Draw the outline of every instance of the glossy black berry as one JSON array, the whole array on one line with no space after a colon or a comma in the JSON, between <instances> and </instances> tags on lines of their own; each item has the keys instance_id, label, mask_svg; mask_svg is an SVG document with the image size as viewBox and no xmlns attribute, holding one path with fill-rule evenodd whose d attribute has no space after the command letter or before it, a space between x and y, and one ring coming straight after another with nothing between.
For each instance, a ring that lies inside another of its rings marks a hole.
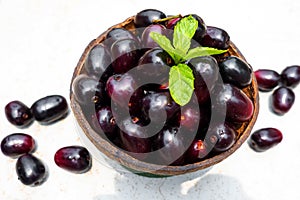
<instances>
[{"instance_id":1,"label":"glossy black berry","mask_svg":"<svg viewBox=\"0 0 300 200\"><path fill-rule=\"evenodd\" d=\"M213 146L213 150L217 152L222 152L227 150L232 147L232 145L236 142L237 136L237 134L234 129L230 127L226 124L222 123L218 123L210 129L208 130L206 138L208 144Z\"/></svg>"},{"instance_id":2,"label":"glossy black berry","mask_svg":"<svg viewBox=\"0 0 300 200\"><path fill-rule=\"evenodd\" d=\"M239 58L234 56L230 56L220 63L219 64L219 70L221 75L224 82L232 84L240 88L247 86L251 83L252 79L252 70L251 68L246 62Z\"/></svg>"},{"instance_id":3,"label":"glossy black berry","mask_svg":"<svg viewBox=\"0 0 300 200\"><path fill-rule=\"evenodd\" d=\"M134 23L136 27L146 27L152 24L154 20L158 20L161 19L166 18L166 15L162 12L158 10L154 9L148 9L141 11L135 15L134 19Z\"/></svg>"},{"instance_id":4,"label":"glossy black berry","mask_svg":"<svg viewBox=\"0 0 300 200\"><path fill-rule=\"evenodd\" d=\"M31 110L35 119L39 122L43 124L49 124L61 119L65 117L68 113L68 104L66 100L63 96L59 95L51 95L42 98L38 100L31 106Z\"/></svg>"},{"instance_id":5,"label":"glossy black berry","mask_svg":"<svg viewBox=\"0 0 300 200\"><path fill-rule=\"evenodd\" d=\"M206 26L202 18L196 14L192 14L191 16L195 19L197 20L198 24L198 26L194 35L193 38L197 43L198 41L198 45L205 34L206 32ZM184 17L190 16L188 15Z\"/></svg>"},{"instance_id":6,"label":"glossy black berry","mask_svg":"<svg viewBox=\"0 0 300 200\"><path fill-rule=\"evenodd\" d=\"M113 60L112 65L115 73L124 73L133 68L136 66L140 57L140 45L136 40L130 39L120 39L122 40L118 40L112 44L111 50L112 62Z\"/></svg>"},{"instance_id":7,"label":"glossy black berry","mask_svg":"<svg viewBox=\"0 0 300 200\"><path fill-rule=\"evenodd\" d=\"M220 112L220 114L225 114L221 112L226 112L226 120L230 121L231 122L243 122L248 120L252 117L254 109L253 103L252 102L250 98L240 89L230 84L224 84L221 88L214 91L212 98L215 100L213 106L215 112ZM224 111L223 108L227 108Z\"/></svg>"},{"instance_id":8,"label":"glossy black berry","mask_svg":"<svg viewBox=\"0 0 300 200\"><path fill-rule=\"evenodd\" d=\"M25 154L18 158L18 159L16 163L16 170L18 178L23 184L31 186L37 186L43 183L46 179L48 174L46 168L45 164L38 158L34 156L31 154Z\"/></svg>"},{"instance_id":9,"label":"glossy black berry","mask_svg":"<svg viewBox=\"0 0 300 200\"><path fill-rule=\"evenodd\" d=\"M209 152L208 146L207 146L206 142L203 141L199 139L197 139L193 141L191 145L187 150L184 156L185 158L185 162L188 163L194 163L203 160L208 156Z\"/></svg>"},{"instance_id":10,"label":"glossy black berry","mask_svg":"<svg viewBox=\"0 0 300 200\"><path fill-rule=\"evenodd\" d=\"M30 108L20 101L19 101L16 100L9 103L5 106L5 114L8 121L12 124L20 128L26 127L30 125L33 121L33 117Z\"/></svg>"},{"instance_id":11,"label":"glossy black berry","mask_svg":"<svg viewBox=\"0 0 300 200\"><path fill-rule=\"evenodd\" d=\"M276 71L268 69L260 69L254 72L257 82L258 86L260 91L265 91L265 92L273 90L276 86L277 87L280 81L280 76Z\"/></svg>"},{"instance_id":12,"label":"glossy black berry","mask_svg":"<svg viewBox=\"0 0 300 200\"><path fill-rule=\"evenodd\" d=\"M211 26L207 26L206 32L202 38L200 43L202 46L215 48L220 49L229 49L230 37L226 31L220 28Z\"/></svg>"},{"instance_id":13,"label":"glossy black berry","mask_svg":"<svg viewBox=\"0 0 300 200\"><path fill-rule=\"evenodd\" d=\"M275 146L281 142L283 138L281 131L275 128L264 128L257 130L251 134L251 135L248 141L249 146L255 151L259 152L263 152Z\"/></svg>"},{"instance_id":14,"label":"glossy black berry","mask_svg":"<svg viewBox=\"0 0 300 200\"><path fill-rule=\"evenodd\" d=\"M281 72L281 76L282 82L285 86L291 87L295 87L299 84L300 80L300 66L296 65L291 66L287 67Z\"/></svg>"},{"instance_id":15,"label":"glossy black berry","mask_svg":"<svg viewBox=\"0 0 300 200\"><path fill-rule=\"evenodd\" d=\"M111 48L111 46L115 41L123 39L132 39L136 41L138 41L138 39L132 32L127 30L123 28L114 28L108 32L106 36L106 38L104 42L105 46L108 46L106 47Z\"/></svg>"},{"instance_id":16,"label":"glossy black berry","mask_svg":"<svg viewBox=\"0 0 300 200\"><path fill-rule=\"evenodd\" d=\"M90 154L88 150L85 148L81 146L67 146L62 148L61 148L56 152L54 156L54 160L57 166L68 171L75 173L84 173L91 169L92 163L92 159Z\"/></svg>"},{"instance_id":17,"label":"glossy black berry","mask_svg":"<svg viewBox=\"0 0 300 200\"><path fill-rule=\"evenodd\" d=\"M16 158L24 154L33 152L35 150L36 146L35 140L30 135L22 133L14 133L9 135L4 138L3 139L1 143L1 150L4 155L14 158Z\"/></svg>"},{"instance_id":18,"label":"glossy black berry","mask_svg":"<svg viewBox=\"0 0 300 200\"><path fill-rule=\"evenodd\" d=\"M135 90L136 88L136 83L134 79L131 74L127 73L123 74L116 74L110 77L106 83L106 90L108 94L112 101L124 107L128 106L129 99Z\"/></svg>"},{"instance_id":19,"label":"glossy black berry","mask_svg":"<svg viewBox=\"0 0 300 200\"><path fill-rule=\"evenodd\" d=\"M190 65L193 72L195 78L194 82L195 88L195 93L198 99L199 104L203 104L207 102L209 100L210 96L210 92L214 86L217 81L218 77L218 65L217 60L210 56L202 56L204 57L200 57L194 58L189 61L189 65Z\"/></svg>"},{"instance_id":20,"label":"glossy black berry","mask_svg":"<svg viewBox=\"0 0 300 200\"><path fill-rule=\"evenodd\" d=\"M85 63L84 66L85 69L89 75L94 76L98 79L100 80L100 79L111 63L111 58L109 50L102 44L100 44L95 46L94 46L89 53Z\"/></svg>"},{"instance_id":21,"label":"glossy black berry","mask_svg":"<svg viewBox=\"0 0 300 200\"><path fill-rule=\"evenodd\" d=\"M105 90L105 85L98 79L83 74L76 77L73 82L73 90L74 96L76 100L80 105L92 107L94 108L96 104L101 104L106 101L105 100L106 95Z\"/></svg>"},{"instance_id":22,"label":"glossy black berry","mask_svg":"<svg viewBox=\"0 0 300 200\"><path fill-rule=\"evenodd\" d=\"M282 86L274 90L270 100L270 106L273 112L279 115L282 115L286 113L290 110L294 103L295 99L295 95L293 91L291 89L284 86Z\"/></svg>"}]
</instances>

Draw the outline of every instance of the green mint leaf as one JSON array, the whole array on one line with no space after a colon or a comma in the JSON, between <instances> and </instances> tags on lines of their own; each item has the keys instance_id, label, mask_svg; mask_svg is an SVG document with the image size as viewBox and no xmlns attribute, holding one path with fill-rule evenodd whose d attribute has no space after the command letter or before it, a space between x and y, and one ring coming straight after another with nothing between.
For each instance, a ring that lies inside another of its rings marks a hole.
<instances>
[{"instance_id":1,"label":"green mint leaf","mask_svg":"<svg viewBox=\"0 0 300 200\"><path fill-rule=\"evenodd\" d=\"M190 50L189 51L186 55L186 56L183 57L183 60L188 60L196 57L205 56L221 54L226 52L229 50L221 50L213 48L207 47L197 47L195 48L194 48Z\"/></svg>"},{"instance_id":2,"label":"green mint leaf","mask_svg":"<svg viewBox=\"0 0 300 200\"><path fill-rule=\"evenodd\" d=\"M182 18L183 19L179 20L174 29L173 38L173 44L175 48L180 50L185 54L186 54L190 47L192 38L195 33L198 26L198 21L195 19L190 15L190 16Z\"/></svg>"},{"instance_id":3,"label":"green mint leaf","mask_svg":"<svg viewBox=\"0 0 300 200\"><path fill-rule=\"evenodd\" d=\"M169 74L169 87L170 93L174 101L178 104L182 106L183 106L189 102L192 96L194 89L194 78L193 73L191 69L188 65L184 64L179 64L172 67L171 68Z\"/></svg>"},{"instance_id":4,"label":"green mint leaf","mask_svg":"<svg viewBox=\"0 0 300 200\"><path fill-rule=\"evenodd\" d=\"M184 55L179 51L175 50L171 43L171 41L165 36L159 33L153 32L151 32L150 35L151 38L163 49L172 57L176 64L177 63L178 63Z\"/></svg>"}]
</instances>

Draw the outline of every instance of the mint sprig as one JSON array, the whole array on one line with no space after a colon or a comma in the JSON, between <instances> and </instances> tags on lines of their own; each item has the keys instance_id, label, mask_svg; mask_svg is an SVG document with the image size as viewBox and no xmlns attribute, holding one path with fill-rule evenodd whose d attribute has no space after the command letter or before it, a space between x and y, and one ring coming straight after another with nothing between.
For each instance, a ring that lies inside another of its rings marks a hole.
<instances>
[{"instance_id":1,"label":"mint sprig","mask_svg":"<svg viewBox=\"0 0 300 200\"><path fill-rule=\"evenodd\" d=\"M192 70L188 65L183 63L188 60L196 57L212 55L221 54L228 50L221 50L213 48L200 46L192 49L190 49L192 39L195 33L198 26L198 21L191 16L189 16L181 19L176 25L174 29L173 38L172 42L165 36L159 33L153 32L150 33L150 37L163 49L174 59L175 65L171 67L169 74L169 87L170 93L175 102L182 106L186 105L191 99L194 88L194 76Z\"/></svg>"}]
</instances>

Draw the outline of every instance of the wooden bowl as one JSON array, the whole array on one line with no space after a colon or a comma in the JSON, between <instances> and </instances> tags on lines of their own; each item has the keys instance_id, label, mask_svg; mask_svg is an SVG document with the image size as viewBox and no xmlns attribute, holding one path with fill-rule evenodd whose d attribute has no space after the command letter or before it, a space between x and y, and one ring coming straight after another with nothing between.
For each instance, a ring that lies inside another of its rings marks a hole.
<instances>
[{"instance_id":1,"label":"wooden bowl","mask_svg":"<svg viewBox=\"0 0 300 200\"><path fill-rule=\"evenodd\" d=\"M238 134L238 138L234 145L228 150L219 154L196 163L183 165L184 166L163 166L144 162L134 158L102 138L99 134L95 132L86 119L84 115L81 107L75 99L72 89L72 85L75 78L76 77L84 72L84 64L90 50L96 45L102 42L105 38L108 31L114 28L124 28L128 30L134 31L135 27L133 21L134 15L123 22L111 27L105 32L95 39L87 46L80 59L74 71L71 83L70 96L71 108L80 127L85 135L99 151L111 159L118 162L118 163L126 168L144 175L165 176L178 175L208 168L222 161L236 151L247 139L257 119L259 108L259 103L258 88L254 73L252 79L252 83L243 90L252 101L254 106L254 112L252 118L241 125L237 130ZM246 61L244 57L235 45L231 41L228 52L223 56L234 55Z\"/></svg>"}]
</instances>

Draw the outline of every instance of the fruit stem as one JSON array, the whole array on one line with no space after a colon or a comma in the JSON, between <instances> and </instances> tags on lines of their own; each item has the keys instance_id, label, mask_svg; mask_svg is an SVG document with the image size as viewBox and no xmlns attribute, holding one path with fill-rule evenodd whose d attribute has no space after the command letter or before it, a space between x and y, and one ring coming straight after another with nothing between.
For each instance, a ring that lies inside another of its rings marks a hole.
<instances>
[{"instance_id":1,"label":"fruit stem","mask_svg":"<svg viewBox=\"0 0 300 200\"><path fill-rule=\"evenodd\" d=\"M176 15L168 17L161 19L154 20L151 22L155 23L159 23L171 20L172 19L178 18L181 17L179 18L183 17L179 14L177 15Z\"/></svg>"}]
</instances>

